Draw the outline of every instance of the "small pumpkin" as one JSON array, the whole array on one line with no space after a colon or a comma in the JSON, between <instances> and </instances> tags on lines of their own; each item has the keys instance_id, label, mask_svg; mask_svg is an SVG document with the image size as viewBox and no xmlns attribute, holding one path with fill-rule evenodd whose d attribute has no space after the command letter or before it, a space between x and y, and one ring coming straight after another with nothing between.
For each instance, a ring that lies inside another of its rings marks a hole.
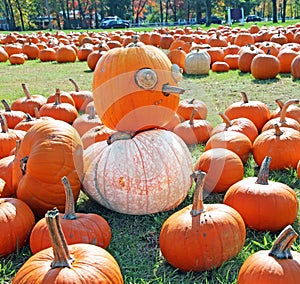
<instances>
[{"instance_id":1,"label":"small pumpkin","mask_svg":"<svg viewBox=\"0 0 300 284\"><path fill-rule=\"evenodd\" d=\"M8 128L12 129L21 121L22 121L25 115L26 114L22 111L16 110L12 110L8 103L5 99L2 99L1 101L4 107L4 110L1 110L0 113L3 114L6 119L7 124Z\"/></svg>"},{"instance_id":2,"label":"small pumpkin","mask_svg":"<svg viewBox=\"0 0 300 284\"><path fill-rule=\"evenodd\" d=\"M298 55L298 56L294 58L291 64L291 75L296 79L300 79L300 55Z\"/></svg>"},{"instance_id":3,"label":"small pumpkin","mask_svg":"<svg viewBox=\"0 0 300 284\"><path fill-rule=\"evenodd\" d=\"M295 191L284 183L269 180L269 169L271 158L266 156L261 166L257 177L249 177L237 182L230 187L226 193L224 199L224 203L234 208L239 212L247 226L255 230L264 231L276 231L281 230L286 226L293 223L297 217L298 207L298 201Z\"/></svg>"},{"instance_id":4,"label":"small pumpkin","mask_svg":"<svg viewBox=\"0 0 300 284\"><path fill-rule=\"evenodd\" d=\"M120 268L118 264L111 254L104 249L90 244L78 244L68 245L61 227L58 210L47 211L45 216L47 224L51 237L52 247L42 250L29 258L18 271L13 279L12 283L17 284L34 283L50 281L52 283L65 283L65 281L76 283L111 283L120 284L124 283Z\"/></svg>"},{"instance_id":5,"label":"small pumpkin","mask_svg":"<svg viewBox=\"0 0 300 284\"><path fill-rule=\"evenodd\" d=\"M3 257L15 252L19 249L26 245L29 239L30 233L35 223L34 215L32 211L26 203L16 198L0 198L0 228L1 232L0 251L0 257Z\"/></svg>"},{"instance_id":6,"label":"small pumpkin","mask_svg":"<svg viewBox=\"0 0 300 284\"><path fill-rule=\"evenodd\" d=\"M240 268L238 275L238 284L249 284L253 283L262 284L275 284L283 283L296 284L299 282L300 272L300 253L291 249L293 243L298 236L293 227L289 225L284 228L274 242L271 250L261 250L249 256Z\"/></svg>"},{"instance_id":7,"label":"small pumpkin","mask_svg":"<svg viewBox=\"0 0 300 284\"><path fill-rule=\"evenodd\" d=\"M177 111L177 113L183 120L187 120L190 119L191 113L194 111L192 110L196 110L194 117L196 119L205 119L207 118L208 110L207 105L202 101L198 99L192 98L194 99L186 99L180 100Z\"/></svg>"},{"instance_id":8,"label":"small pumpkin","mask_svg":"<svg viewBox=\"0 0 300 284\"><path fill-rule=\"evenodd\" d=\"M286 111L286 117L292 118L296 120L300 123L300 108L297 106L293 104L291 106L290 104L288 108ZM275 118L276 117L280 117L282 109L284 105L284 102L279 98L275 100L276 102L279 107L271 113L271 119Z\"/></svg>"},{"instance_id":9,"label":"small pumpkin","mask_svg":"<svg viewBox=\"0 0 300 284\"><path fill-rule=\"evenodd\" d=\"M244 245L246 234L245 225L241 217L237 211L229 206L222 204L203 204L203 186L205 178L205 173L198 171L193 174L193 177L196 181L193 203L176 212L169 216L163 224L160 232L159 241L160 249L166 261L176 268L185 271L200 271L209 270L220 266L226 261L238 254Z\"/></svg>"},{"instance_id":10,"label":"small pumpkin","mask_svg":"<svg viewBox=\"0 0 300 284\"><path fill-rule=\"evenodd\" d=\"M187 54L185 60L184 65L184 69L187 75L188 74L209 74L211 60L210 56L206 50L195 49L197 50L193 50Z\"/></svg>"},{"instance_id":11,"label":"small pumpkin","mask_svg":"<svg viewBox=\"0 0 300 284\"><path fill-rule=\"evenodd\" d=\"M110 242L112 236L110 227L106 220L99 215L91 213L75 213L75 204L72 190L69 181L65 176L61 180L64 186L66 194L65 214L59 214L60 223L67 242L68 244L87 243L99 246L103 248L107 248ZM34 254L46 248L51 247L51 240L45 217L36 223L30 235L30 248L32 253Z\"/></svg>"},{"instance_id":12,"label":"small pumpkin","mask_svg":"<svg viewBox=\"0 0 300 284\"><path fill-rule=\"evenodd\" d=\"M60 63L66 63L75 62L77 58L77 54L73 47L70 45L62 45L61 47L60 45L56 51L55 57L57 62Z\"/></svg>"}]
</instances>

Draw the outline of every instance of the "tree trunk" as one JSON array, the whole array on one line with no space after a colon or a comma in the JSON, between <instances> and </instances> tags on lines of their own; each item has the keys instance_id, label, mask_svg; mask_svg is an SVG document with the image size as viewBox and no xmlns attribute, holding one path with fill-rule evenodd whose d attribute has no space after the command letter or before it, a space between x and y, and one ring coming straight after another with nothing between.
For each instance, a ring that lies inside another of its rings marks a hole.
<instances>
[{"instance_id":1,"label":"tree trunk","mask_svg":"<svg viewBox=\"0 0 300 284\"><path fill-rule=\"evenodd\" d=\"M202 11L201 4L201 0L197 0L196 3L196 19L197 23L200 23L200 21L202 17Z\"/></svg>"},{"instance_id":2,"label":"tree trunk","mask_svg":"<svg viewBox=\"0 0 300 284\"><path fill-rule=\"evenodd\" d=\"M16 30L16 26L14 14L12 6L11 0L7 0L9 1L4 3L8 5L7 9L8 7L8 13L9 11L8 15L10 15L9 20L9 29L12 30Z\"/></svg>"},{"instance_id":3,"label":"tree trunk","mask_svg":"<svg viewBox=\"0 0 300 284\"><path fill-rule=\"evenodd\" d=\"M169 2L171 1L167 0L166 3L166 9L165 20L166 24L168 21L169 12L168 14L169 7Z\"/></svg>"},{"instance_id":4,"label":"tree trunk","mask_svg":"<svg viewBox=\"0 0 300 284\"><path fill-rule=\"evenodd\" d=\"M286 22L285 21L286 16L286 12L287 0L283 0L282 11L282 23Z\"/></svg>"},{"instance_id":5,"label":"tree trunk","mask_svg":"<svg viewBox=\"0 0 300 284\"><path fill-rule=\"evenodd\" d=\"M278 22L277 13L277 0L272 0L273 8L273 23L277 23Z\"/></svg>"},{"instance_id":6,"label":"tree trunk","mask_svg":"<svg viewBox=\"0 0 300 284\"><path fill-rule=\"evenodd\" d=\"M163 5L162 0L160 0L160 22L163 23Z\"/></svg>"},{"instance_id":7,"label":"tree trunk","mask_svg":"<svg viewBox=\"0 0 300 284\"><path fill-rule=\"evenodd\" d=\"M206 6L206 27L210 26L211 24L211 0L205 0Z\"/></svg>"},{"instance_id":8,"label":"tree trunk","mask_svg":"<svg viewBox=\"0 0 300 284\"><path fill-rule=\"evenodd\" d=\"M22 8L20 4L19 0L16 0L16 5L19 12L21 23L21 28L23 32L25 29L23 15Z\"/></svg>"}]
</instances>

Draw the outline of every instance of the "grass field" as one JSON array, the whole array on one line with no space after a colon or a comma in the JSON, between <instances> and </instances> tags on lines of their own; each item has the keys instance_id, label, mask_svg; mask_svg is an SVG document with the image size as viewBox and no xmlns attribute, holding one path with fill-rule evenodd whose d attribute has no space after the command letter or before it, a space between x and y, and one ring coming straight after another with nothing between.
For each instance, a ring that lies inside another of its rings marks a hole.
<instances>
[{"instance_id":1,"label":"grass field","mask_svg":"<svg viewBox=\"0 0 300 284\"><path fill-rule=\"evenodd\" d=\"M261 249L269 249L278 233L258 232L247 228L247 237L244 248L236 257L226 262L220 268L199 273L183 273L167 264L160 253L158 239L161 226L169 215L192 202L193 192L192 188L186 199L179 207L172 211L143 216L126 215L110 211L92 201L82 193L77 204L77 212L93 212L99 214L105 218L111 226L113 237L108 250L117 260L121 268L125 283L170 283L174 284L185 283L207 283L211 284L218 283L236 283L237 275L242 264L249 255ZM240 92L244 91L248 94L249 100L260 100L266 103L273 111L277 106L274 99L280 98L284 101L291 98L299 98L300 80L293 80L290 75L279 75L275 80L259 81L255 80L250 74L244 74L237 71L231 71L227 73L211 73L207 76L185 76L180 84L186 91L181 98L194 98L199 99L206 103L209 110L208 119L214 126L222 121L217 114L235 101L241 101ZM38 61L27 61L24 65L12 66L8 63L0 63L0 99L6 99L10 103L17 98L24 95L20 83L26 83L31 94L41 94L47 96L54 92L56 88L67 91L73 90L73 86L68 82L69 77L76 80L80 88L90 90L94 74L88 68L85 62L79 62L66 64L48 63L42 63ZM0 259L0 283L9 283L16 272L31 254L28 245L15 254ZM292 187L300 199L300 182L294 169L270 172L270 179L283 182ZM245 177L256 175L258 170L252 157L245 166ZM204 203L221 203L225 194L210 194L205 198ZM195 161L203 151L203 144L189 147ZM300 253L300 242L298 237L292 248ZM292 226L299 232L299 217Z\"/></svg>"}]
</instances>

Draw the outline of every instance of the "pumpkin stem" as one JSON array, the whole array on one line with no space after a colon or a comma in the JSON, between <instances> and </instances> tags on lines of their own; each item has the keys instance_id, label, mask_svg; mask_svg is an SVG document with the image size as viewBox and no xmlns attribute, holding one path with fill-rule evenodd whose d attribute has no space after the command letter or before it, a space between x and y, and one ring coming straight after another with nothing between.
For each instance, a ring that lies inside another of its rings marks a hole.
<instances>
[{"instance_id":1,"label":"pumpkin stem","mask_svg":"<svg viewBox=\"0 0 300 284\"><path fill-rule=\"evenodd\" d=\"M25 122L33 121L33 120L32 116L28 113L25 113L24 118L25 116Z\"/></svg>"},{"instance_id":2,"label":"pumpkin stem","mask_svg":"<svg viewBox=\"0 0 300 284\"><path fill-rule=\"evenodd\" d=\"M54 105L58 105L62 103L61 102L60 90L61 89L57 88L55 94L55 100Z\"/></svg>"},{"instance_id":3,"label":"pumpkin stem","mask_svg":"<svg viewBox=\"0 0 300 284\"><path fill-rule=\"evenodd\" d=\"M88 108L88 119L90 120L95 119L95 115L96 113L95 108L96 107L92 106Z\"/></svg>"},{"instance_id":4,"label":"pumpkin stem","mask_svg":"<svg viewBox=\"0 0 300 284\"><path fill-rule=\"evenodd\" d=\"M54 259L52 263L51 264L51 268L55 268L66 267L71 268L71 265L75 258L71 257L71 256L69 252L67 243L65 238L60 224L59 215L59 211L55 208L52 210L48 210L45 216L45 217L48 228L50 235L53 249Z\"/></svg>"},{"instance_id":5,"label":"pumpkin stem","mask_svg":"<svg viewBox=\"0 0 300 284\"><path fill-rule=\"evenodd\" d=\"M40 119L40 113L38 107L35 106L34 109L35 118L38 119Z\"/></svg>"},{"instance_id":6,"label":"pumpkin stem","mask_svg":"<svg viewBox=\"0 0 300 284\"><path fill-rule=\"evenodd\" d=\"M293 243L298 236L298 235L291 225L288 225L279 235L276 240L275 240L271 250L270 249L269 255L277 259L292 259L291 247Z\"/></svg>"},{"instance_id":7,"label":"pumpkin stem","mask_svg":"<svg viewBox=\"0 0 300 284\"><path fill-rule=\"evenodd\" d=\"M64 219L71 220L77 219L78 217L75 212L75 207L74 198L70 183L69 182L66 176L65 176L61 178L61 180L64 186L66 196L65 213L63 217Z\"/></svg>"},{"instance_id":8,"label":"pumpkin stem","mask_svg":"<svg viewBox=\"0 0 300 284\"><path fill-rule=\"evenodd\" d=\"M195 171L192 175L192 178L194 178L195 184L196 182L194 195L191 213L192 217L195 217L199 215L203 212L205 211L203 203L203 187L206 174L205 172L198 170L199 171Z\"/></svg>"},{"instance_id":9,"label":"pumpkin stem","mask_svg":"<svg viewBox=\"0 0 300 284\"><path fill-rule=\"evenodd\" d=\"M197 111L195 108L194 108L192 112L191 113L189 123L192 127L194 124L194 118Z\"/></svg>"},{"instance_id":10,"label":"pumpkin stem","mask_svg":"<svg viewBox=\"0 0 300 284\"><path fill-rule=\"evenodd\" d=\"M80 90L78 84L71 78L69 78L69 81L73 84L75 88L75 92L79 92Z\"/></svg>"},{"instance_id":11,"label":"pumpkin stem","mask_svg":"<svg viewBox=\"0 0 300 284\"><path fill-rule=\"evenodd\" d=\"M4 107L6 112L10 112L11 110L11 109L8 103L5 99L2 99L1 101Z\"/></svg>"},{"instance_id":12,"label":"pumpkin stem","mask_svg":"<svg viewBox=\"0 0 300 284\"><path fill-rule=\"evenodd\" d=\"M278 105L280 108L281 110L284 104L281 100L282 99L277 98L279 99L276 99L275 101Z\"/></svg>"},{"instance_id":13,"label":"pumpkin stem","mask_svg":"<svg viewBox=\"0 0 300 284\"><path fill-rule=\"evenodd\" d=\"M2 133L7 133L9 129L7 125L7 121L5 116L2 114L0 114L0 124L2 131Z\"/></svg>"},{"instance_id":14,"label":"pumpkin stem","mask_svg":"<svg viewBox=\"0 0 300 284\"><path fill-rule=\"evenodd\" d=\"M26 173L26 169L28 160L28 156L23 157L20 161L20 167L23 175L27 174Z\"/></svg>"},{"instance_id":15,"label":"pumpkin stem","mask_svg":"<svg viewBox=\"0 0 300 284\"><path fill-rule=\"evenodd\" d=\"M220 111L219 115L222 119L225 124L226 124L226 128L230 127L231 125L232 127L232 123L231 121L225 113L221 112Z\"/></svg>"},{"instance_id":16,"label":"pumpkin stem","mask_svg":"<svg viewBox=\"0 0 300 284\"><path fill-rule=\"evenodd\" d=\"M288 107L293 104L299 104L299 100L297 99L291 99L287 101L283 106L281 110L280 117L280 123L285 123L286 121L286 115Z\"/></svg>"},{"instance_id":17,"label":"pumpkin stem","mask_svg":"<svg viewBox=\"0 0 300 284\"><path fill-rule=\"evenodd\" d=\"M243 101L243 103L248 103L248 101L249 103L248 98L246 93L242 91L241 94Z\"/></svg>"},{"instance_id":18,"label":"pumpkin stem","mask_svg":"<svg viewBox=\"0 0 300 284\"><path fill-rule=\"evenodd\" d=\"M280 129L278 124L274 124L275 131L275 135L277 136L281 136L283 133Z\"/></svg>"},{"instance_id":19,"label":"pumpkin stem","mask_svg":"<svg viewBox=\"0 0 300 284\"><path fill-rule=\"evenodd\" d=\"M269 172L269 168L271 161L271 157L267 156L266 156L263 161L262 163L257 177L256 184L267 185L268 185Z\"/></svg>"},{"instance_id":20,"label":"pumpkin stem","mask_svg":"<svg viewBox=\"0 0 300 284\"><path fill-rule=\"evenodd\" d=\"M194 98L187 103L189 104L194 104L195 100L195 98Z\"/></svg>"},{"instance_id":21,"label":"pumpkin stem","mask_svg":"<svg viewBox=\"0 0 300 284\"><path fill-rule=\"evenodd\" d=\"M20 84L22 85L22 88L25 95L27 99L31 99L31 96L26 84L24 83Z\"/></svg>"},{"instance_id":22,"label":"pumpkin stem","mask_svg":"<svg viewBox=\"0 0 300 284\"><path fill-rule=\"evenodd\" d=\"M128 140L132 138L134 136L130 133L126 132L117 132L113 134L107 139L107 144L110 145L114 142L120 140Z\"/></svg>"}]
</instances>

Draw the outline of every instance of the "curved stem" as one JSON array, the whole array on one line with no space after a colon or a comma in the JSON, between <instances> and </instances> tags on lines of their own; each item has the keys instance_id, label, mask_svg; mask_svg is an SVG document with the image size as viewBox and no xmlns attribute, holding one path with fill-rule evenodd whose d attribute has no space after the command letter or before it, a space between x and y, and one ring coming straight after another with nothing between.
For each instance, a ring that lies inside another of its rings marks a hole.
<instances>
[{"instance_id":1,"label":"curved stem","mask_svg":"<svg viewBox=\"0 0 300 284\"><path fill-rule=\"evenodd\" d=\"M1 101L4 107L6 112L10 112L11 110L11 109L8 103L5 99L2 99Z\"/></svg>"},{"instance_id":2,"label":"curved stem","mask_svg":"<svg viewBox=\"0 0 300 284\"><path fill-rule=\"evenodd\" d=\"M69 78L69 81L74 85L76 93L77 92L79 92L80 91L77 83L71 78Z\"/></svg>"},{"instance_id":3,"label":"curved stem","mask_svg":"<svg viewBox=\"0 0 300 284\"><path fill-rule=\"evenodd\" d=\"M27 99L31 99L31 96L26 84L24 83L20 84L22 85L22 88L25 95Z\"/></svg>"},{"instance_id":4,"label":"curved stem","mask_svg":"<svg viewBox=\"0 0 300 284\"><path fill-rule=\"evenodd\" d=\"M277 98L279 99L276 99L275 101L278 105L280 108L281 110L282 108L284 105L284 103L280 100L282 99Z\"/></svg>"},{"instance_id":5,"label":"curved stem","mask_svg":"<svg viewBox=\"0 0 300 284\"><path fill-rule=\"evenodd\" d=\"M55 207L55 209L47 211L45 217L48 228L50 234L52 245L54 257L54 259L51 264L51 268L67 267L71 269L71 265L74 260L71 256L69 252L67 243L63 233L62 230L59 219L59 212Z\"/></svg>"},{"instance_id":6,"label":"curved stem","mask_svg":"<svg viewBox=\"0 0 300 284\"><path fill-rule=\"evenodd\" d=\"M7 121L5 116L2 114L0 114L0 123L2 131L2 133L7 133L8 131Z\"/></svg>"},{"instance_id":7,"label":"curved stem","mask_svg":"<svg viewBox=\"0 0 300 284\"><path fill-rule=\"evenodd\" d=\"M225 124L226 124L226 128L230 127L231 125L232 127L232 123L231 121L225 113L221 112L220 111L219 115L222 119Z\"/></svg>"},{"instance_id":8,"label":"curved stem","mask_svg":"<svg viewBox=\"0 0 300 284\"><path fill-rule=\"evenodd\" d=\"M271 161L271 157L267 156L266 156L263 161L262 163L257 177L256 184L267 185L268 185L269 172L269 168Z\"/></svg>"},{"instance_id":9,"label":"curved stem","mask_svg":"<svg viewBox=\"0 0 300 284\"><path fill-rule=\"evenodd\" d=\"M297 99L291 99L289 100L285 103L281 109L280 116L280 123L282 123L286 122L286 115L288 107L293 104L299 104L299 100Z\"/></svg>"},{"instance_id":10,"label":"curved stem","mask_svg":"<svg viewBox=\"0 0 300 284\"><path fill-rule=\"evenodd\" d=\"M117 132L113 134L107 139L107 144L110 145L114 142L118 140L128 140L132 138L134 136L130 133L126 132Z\"/></svg>"},{"instance_id":11,"label":"curved stem","mask_svg":"<svg viewBox=\"0 0 300 284\"><path fill-rule=\"evenodd\" d=\"M204 210L203 199L203 189L206 173L199 170L192 174L192 178L194 178L195 182L196 182L194 195L193 200L192 208L191 213L192 217L198 216L199 215L206 210Z\"/></svg>"},{"instance_id":12,"label":"curved stem","mask_svg":"<svg viewBox=\"0 0 300 284\"><path fill-rule=\"evenodd\" d=\"M291 225L288 225L279 235L275 241L270 252L269 251L269 256L275 257L277 259L291 259L293 258L291 252L291 247L293 243L298 236L298 235Z\"/></svg>"},{"instance_id":13,"label":"curved stem","mask_svg":"<svg viewBox=\"0 0 300 284\"><path fill-rule=\"evenodd\" d=\"M189 123L192 127L194 124L194 118L197 111L195 108L194 108L192 112L191 113Z\"/></svg>"},{"instance_id":14,"label":"curved stem","mask_svg":"<svg viewBox=\"0 0 300 284\"><path fill-rule=\"evenodd\" d=\"M248 98L246 93L242 91L241 94L243 102L244 103L248 103L248 101L249 103Z\"/></svg>"},{"instance_id":15,"label":"curved stem","mask_svg":"<svg viewBox=\"0 0 300 284\"><path fill-rule=\"evenodd\" d=\"M74 198L70 183L69 182L66 176L65 176L61 178L61 180L64 186L66 196L65 211L63 218L69 220L73 220L78 218L78 217L75 212L75 207Z\"/></svg>"}]
</instances>

